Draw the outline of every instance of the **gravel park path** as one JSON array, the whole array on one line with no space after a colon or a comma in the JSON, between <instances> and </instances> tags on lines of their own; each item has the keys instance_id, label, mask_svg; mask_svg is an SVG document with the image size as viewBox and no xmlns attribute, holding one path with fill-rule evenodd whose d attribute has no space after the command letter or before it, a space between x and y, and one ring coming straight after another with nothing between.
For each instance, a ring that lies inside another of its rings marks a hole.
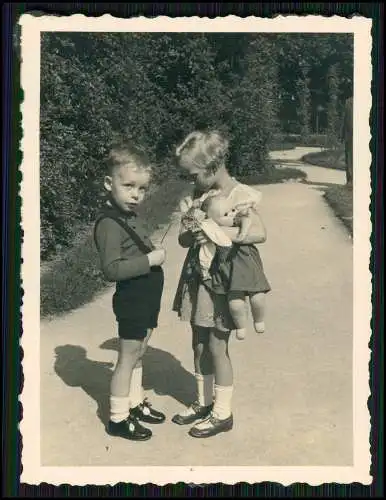
<instances>
[{"instance_id":1,"label":"gravel park path","mask_svg":"<svg viewBox=\"0 0 386 500\"><path fill-rule=\"evenodd\" d=\"M261 254L272 289L267 302L266 334L257 336L250 327L246 340L241 342L232 337L230 349L234 367L235 385L233 406L235 423L233 431L205 440L188 437L188 428L177 426L170 422L171 416L193 397L195 389L189 327L171 312L171 306L185 251L177 245L178 214L174 214L174 223L164 243L167 253L165 289L159 327L154 333L145 360L144 382L147 395L156 407L167 414L169 420L159 427L153 426L154 437L145 443L135 443L107 436L102 421L108 417L109 380L117 355L115 323L111 307L113 288L109 289L91 303L62 318L41 323L41 466L177 466L348 466L352 465L352 332L353 250L352 241L340 221L336 219L322 197L323 183L345 183L345 172L304 165L300 157L318 148L297 148L293 150L272 153L272 158L280 164L300 168L308 174L308 183L290 182L259 187L263 194L262 215L268 230L268 240L261 248Z\"/></svg>"}]
</instances>

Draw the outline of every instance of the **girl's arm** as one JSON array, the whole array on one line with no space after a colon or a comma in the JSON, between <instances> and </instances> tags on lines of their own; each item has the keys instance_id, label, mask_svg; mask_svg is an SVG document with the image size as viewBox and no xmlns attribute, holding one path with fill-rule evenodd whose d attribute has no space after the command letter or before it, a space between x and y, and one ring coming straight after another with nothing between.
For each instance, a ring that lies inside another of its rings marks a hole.
<instances>
[{"instance_id":1,"label":"girl's arm","mask_svg":"<svg viewBox=\"0 0 386 500\"><path fill-rule=\"evenodd\" d=\"M249 216L250 222L250 226L244 238L239 242L245 244L255 244L264 243L267 238L267 234L265 226L259 213L255 211L251 211Z\"/></svg>"},{"instance_id":2,"label":"girl's arm","mask_svg":"<svg viewBox=\"0 0 386 500\"><path fill-rule=\"evenodd\" d=\"M250 225L246 235L241 240L238 238L239 234L239 227L231 227L233 228L223 227L222 229L229 237L233 242L244 244L254 244L265 243L267 236L266 229L260 216L257 212L251 212L249 216L250 221Z\"/></svg>"},{"instance_id":3,"label":"girl's arm","mask_svg":"<svg viewBox=\"0 0 386 500\"><path fill-rule=\"evenodd\" d=\"M102 271L107 281L115 282L124 280L150 273L150 263L147 255L134 256L130 258L123 259L121 253L121 240L122 236L120 226L114 220L106 218L99 222L96 231L96 238L101 264Z\"/></svg>"}]
</instances>

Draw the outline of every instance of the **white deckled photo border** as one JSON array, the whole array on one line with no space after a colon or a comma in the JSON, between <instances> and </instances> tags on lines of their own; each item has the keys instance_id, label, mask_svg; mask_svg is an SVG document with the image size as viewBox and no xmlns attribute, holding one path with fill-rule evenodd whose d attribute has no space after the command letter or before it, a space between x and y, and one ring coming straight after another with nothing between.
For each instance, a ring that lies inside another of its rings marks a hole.
<instances>
[{"instance_id":1,"label":"white deckled photo border","mask_svg":"<svg viewBox=\"0 0 386 500\"><path fill-rule=\"evenodd\" d=\"M232 484L239 482L256 483L269 481L287 485L298 482L315 486L326 483L353 483L371 484L370 417L367 402L370 395L369 376L371 321L372 312L371 295L372 288L370 271L371 235L370 197L371 193L370 170L371 163L369 118L372 104L371 86L372 72L371 56L372 42L371 35L372 21L363 17L281 16L271 19L251 17L241 18L234 16L213 19L196 17L170 18L166 17L121 19L106 15L94 18L81 15L35 17L26 13L20 17L22 58L21 81L24 97L21 107L23 120L23 134L21 149L23 153L21 190L24 239L22 250L22 285L24 292L22 310L23 332L21 343L24 353L23 363L24 385L20 400L23 406L23 420L19 423L23 446L21 483L35 485L44 482L55 485L66 484L79 485L112 485L122 482L138 484L152 483L159 485L180 482L199 484L219 483ZM353 241L354 248L353 345L354 462L352 467L162 467L45 467L40 465L40 295L40 241L39 237L40 217L39 156L40 57L40 33L44 31L62 31L203 32L283 32L354 33L354 41L354 218Z\"/></svg>"}]
</instances>

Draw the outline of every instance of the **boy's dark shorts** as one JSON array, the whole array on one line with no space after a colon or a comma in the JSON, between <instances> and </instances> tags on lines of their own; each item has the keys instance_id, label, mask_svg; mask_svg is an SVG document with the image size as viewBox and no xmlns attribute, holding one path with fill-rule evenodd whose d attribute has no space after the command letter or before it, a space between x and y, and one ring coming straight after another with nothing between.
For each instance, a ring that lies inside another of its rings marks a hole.
<instances>
[{"instance_id":1,"label":"boy's dark shorts","mask_svg":"<svg viewBox=\"0 0 386 500\"><path fill-rule=\"evenodd\" d=\"M118 325L118 334L120 338L128 340L143 340L147 335L148 330L156 328L158 324L164 280L162 269L160 268L152 271L149 275L132 279L120 284L113 297L113 309Z\"/></svg>"},{"instance_id":2,"label":"boy's dark shorts","mask_svg":"<svg viewBox=\"0 0 386 500\"><path fill-rule=\"evenodd\" d=\"M157 321L148 322L150 323L148 324L153 326L144 326L134 325L131 319L121 319L117 321L118 327L118 334L119 338L126 340L143 340L146 338L149 329L153 329L157 327Z\"/></svg>"}]
</instances>

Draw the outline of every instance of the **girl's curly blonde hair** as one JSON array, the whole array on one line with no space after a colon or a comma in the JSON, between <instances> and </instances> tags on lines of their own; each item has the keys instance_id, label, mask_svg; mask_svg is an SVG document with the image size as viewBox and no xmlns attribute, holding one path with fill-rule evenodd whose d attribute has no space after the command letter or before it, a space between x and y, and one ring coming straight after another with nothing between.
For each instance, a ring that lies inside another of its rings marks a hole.
<instances>
[{"instance_id":1,"label":"girl's curly blonde hair","mask_svg":"<svg viewBox=\"0 0 386 500\"><path fill-rule=\"evenodd\" d=\"M224 164L227 158L229 150L229 142L220 131L216 130L206 132L196 131L189 134L176 149L176 154L177 158L181 157L183 153L191 153L193 157L193 161L196 166L203 169L216 172L219 167Z\"/></svg>"}]
</instances>

